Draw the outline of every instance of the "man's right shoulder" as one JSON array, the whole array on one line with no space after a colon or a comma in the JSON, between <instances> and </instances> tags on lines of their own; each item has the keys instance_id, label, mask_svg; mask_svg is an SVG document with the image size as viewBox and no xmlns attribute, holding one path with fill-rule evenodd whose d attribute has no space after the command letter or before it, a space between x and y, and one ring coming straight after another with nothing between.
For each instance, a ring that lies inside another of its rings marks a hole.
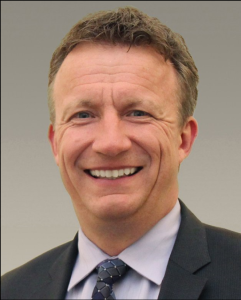
<instances>
[{"instance_id":1,"label":"man's right shoulder","mask_svg":"<svg viewBox=\"0 0 241 300\"><path fill-rule=\"evenodd\" d=\"M4 274L1 278L1 298L4 299L5 295L9 294L9 291L13 291L17 287L21 289L25 290L29 283L33 281L35 277L37 281L40 277L45 278L48 274L49 270L56 259L58 257L70 246L71 242L68 242L52 249L46 252L31 260L23 265Z\"/></svg>"}]
</instances>

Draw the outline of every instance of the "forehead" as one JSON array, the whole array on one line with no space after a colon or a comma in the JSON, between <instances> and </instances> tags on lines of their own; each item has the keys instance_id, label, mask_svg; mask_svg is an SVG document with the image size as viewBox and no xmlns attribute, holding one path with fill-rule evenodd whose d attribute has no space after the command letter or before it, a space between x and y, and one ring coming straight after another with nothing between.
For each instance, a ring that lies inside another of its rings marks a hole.
<instances>
[{"instance_id":1,"label":"forehead","mask_svg":"<svg viewBox=\"0 0 241 300\"><path fill-rule=\"evenodd\" d=\"M103 88L104 85L112 86L115 93L122 94L124 98L130 92L134 90L137 93L147 92L156 94L161 94L164 96L168 93L172 93L173 98L177 91L177 77L175 69L170 61L165 61L163 57L153 49L149 47L137 46L130 48L127 46L117 46L85 42L76 46L68 55L63 62L56 76L54 86L54 98L57 102L64 98L66 95L80 92L93 93L101 92L100 84Z\"/></svg>"}]
</instances>

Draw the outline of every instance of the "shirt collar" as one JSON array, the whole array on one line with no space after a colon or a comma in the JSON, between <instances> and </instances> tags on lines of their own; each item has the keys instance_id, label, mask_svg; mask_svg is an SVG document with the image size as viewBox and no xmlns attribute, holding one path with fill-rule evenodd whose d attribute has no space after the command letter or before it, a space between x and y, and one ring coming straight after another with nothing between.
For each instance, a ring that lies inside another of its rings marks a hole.
<instances>
[{"instance_id":1,"label":"shirt collar","mask_svg":"<svg viewBox=\"0 0 241 300\"><path fill-rule=\"evenodd\" d=\"M119 254L118 257L133 269L140 274L158 285L160 285L165 273L166 267L173 247L176 239L181 220L180 207L179 201L177 201L173 209L142 237ZM79 253L68 287L68 291L92 272L99 263L104 260L110 258L107 254L100 249L85 236L80 228L78 235L78 247Z\"/></svg>"}]
</instances>

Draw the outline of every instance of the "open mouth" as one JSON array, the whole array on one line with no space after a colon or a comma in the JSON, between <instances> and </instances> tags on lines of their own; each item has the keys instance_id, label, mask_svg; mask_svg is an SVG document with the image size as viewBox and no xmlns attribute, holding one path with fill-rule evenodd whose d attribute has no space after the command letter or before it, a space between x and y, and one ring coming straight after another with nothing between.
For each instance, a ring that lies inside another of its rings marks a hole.
<instances>
[{"instance_id":1,"label":"open mouth","mask_svg":"<svg viewBox=\"0 0 241 300\"><path fill-rule=\"evenodd\" d=\"M131 167L133 168L128 168L112 170L85 170L85 172L89 175L94 178L102 178L113 180L129 176L132 176L138 173L142 168L143 167Z\"/></svg>"}]
</instances>

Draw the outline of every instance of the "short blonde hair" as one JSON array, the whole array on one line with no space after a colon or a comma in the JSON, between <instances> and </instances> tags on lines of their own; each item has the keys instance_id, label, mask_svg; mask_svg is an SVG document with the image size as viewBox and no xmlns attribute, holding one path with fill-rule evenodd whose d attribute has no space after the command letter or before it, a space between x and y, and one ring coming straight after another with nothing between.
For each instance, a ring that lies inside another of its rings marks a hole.
<instances>
[{"instance_id":1,"label":"short blonde hair","mask_svg":"<svg viewBox=\"0 0 241 300\"><path fill-rule=\"evenodd\" d=\"M54 52L50 64L48 88L48 102L50 114L50 119L53 124L55 123L55 109L53 96L53 86L55 77L61 65L66 57L78 43L89 41L97 43L107 43L113 45L127 45L131 48L133 46L150 46L163 56L166 60L170 60L173 64L177 72L180 91L179 93L180 103L180 108L181 124L184 124L187 118L192 115L196 106L198 91L197 92L198 76L198 72L192 57L189 52L183 37L179 34L174 32L168 27L160 22L157 18L151 17L147 15L135 8L131 7L120 8L115 11L101 11L87 16L74 25L64 38L59 46Z\"/></svg>"}]
</instances>

